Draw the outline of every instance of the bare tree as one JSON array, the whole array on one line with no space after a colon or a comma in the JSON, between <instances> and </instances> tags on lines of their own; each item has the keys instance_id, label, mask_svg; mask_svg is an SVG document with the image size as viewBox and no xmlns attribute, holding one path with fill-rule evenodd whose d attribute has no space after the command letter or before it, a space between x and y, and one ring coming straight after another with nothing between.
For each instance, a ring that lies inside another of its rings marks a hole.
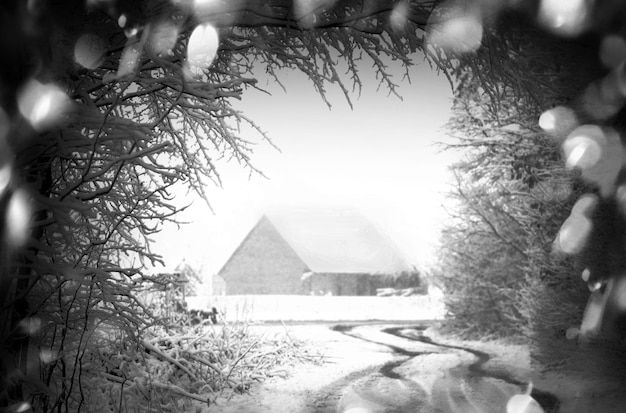
<instances>
[{"instance_id":1,"label":"bare tree","mask_svg":"<svg viewBox=\"0 0 626 413\"><path fill-rule=\"evenodd\" d=\"M18 408L29 393L43 411L84 408L87 358L103 327L122 332L131 343L137 343L153 314L136 297L143 287L156 282L144 269L162 259L150 251L150 237L179 212L172 202L172 187L185 184L206 199L206 184L220 185L219 162L234 161L258 174L250 158L257 143L272 144L259 126L232 106L233 99L241 99L244 89L258 87L250 72L263 70L280 84L278 71L284 68L303 71L323 98L330 82L340 86L347 98L361 87L357 65L370 61L382 86L395 94L396 82L387 71L387 59L400 60L408 68L411 54L423 47L423 31L436 2L301 2L257 2L83 1L12 2L2 6L3 49L12 65L2 71L2 118L0 171L8 183L0 187L5 217L17 208L27 212L28 220L7 222L6 234L28 234L5 239L0 283L3 348L1 404ZM256 136L242 135L243 123L256 130ZM27 352L39 347L41 364ZM339 72L337 61L343 61L348 73Z\"/></svg>"}]
</instances>

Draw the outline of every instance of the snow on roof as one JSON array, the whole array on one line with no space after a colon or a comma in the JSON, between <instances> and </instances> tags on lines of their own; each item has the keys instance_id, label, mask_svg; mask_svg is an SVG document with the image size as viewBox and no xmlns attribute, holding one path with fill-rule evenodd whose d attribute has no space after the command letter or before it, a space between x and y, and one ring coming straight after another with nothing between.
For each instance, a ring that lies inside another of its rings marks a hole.
<instances>
[{"instance_id":1,"label":"snow on roof","mask_svg":"<svg viewBox=\"0 0 626 413\"><path fill-rule=\"evenodd\" d=\"M404 258L390 239L379 232L369 220L354 210L340 209L291 209L287 210L269 212L265 216L313 273L353 273L390 274L409 269Z\"/></svg>"}]
</instances>

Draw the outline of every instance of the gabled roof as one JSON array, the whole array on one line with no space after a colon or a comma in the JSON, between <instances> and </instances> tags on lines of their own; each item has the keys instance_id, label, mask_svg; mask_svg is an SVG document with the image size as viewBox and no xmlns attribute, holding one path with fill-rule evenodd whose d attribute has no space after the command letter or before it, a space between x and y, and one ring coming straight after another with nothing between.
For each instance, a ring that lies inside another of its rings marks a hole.
<instances>
[{"instance_id":1,"label":"gabled roof","mask_svg":"<svg viewBox=\"0 0 626 413\"><path fill-rule=\"evenodd\" d=\"M369 220L355 211L340 209L289 209L291 210L275 211L264 215L259 222L267 219L308 268L313 273L351 273L390 274L409 269L408 265L392 241L380 233Z\"/></svg>"}]
</instances>

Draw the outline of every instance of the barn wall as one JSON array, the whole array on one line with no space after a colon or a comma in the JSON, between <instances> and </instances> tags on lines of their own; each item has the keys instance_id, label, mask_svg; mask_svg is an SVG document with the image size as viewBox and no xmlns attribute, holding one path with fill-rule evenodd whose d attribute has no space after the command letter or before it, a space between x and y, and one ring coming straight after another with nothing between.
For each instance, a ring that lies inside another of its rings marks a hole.
<instances>
[{"instance_id":1,"label":"barn wall","mask_svg":"<svg viewBox=\"0 0 626 413\"><path fill-rule=\"evenodd\" d=\"M227 295L261 294L300 294L304 292L301 286L300 276L306 271L306 266L293 250L279 234L269 220L263 218L253 229L227 263L219 274L225 281Z\"/></svg>"},{"instance_id":2,"label":"barn wall","mask_svg":"<svg viewBox=\"0 0 626 413\"><path fill-rule=\"evenodd\" d=\"M373 276L369 274L348 274L326 273L318 273L312 275L307 281L306 286L310 294L315 295L355 296L359 296L376 295L376 288Z\"/></svg>"}]
</instances>

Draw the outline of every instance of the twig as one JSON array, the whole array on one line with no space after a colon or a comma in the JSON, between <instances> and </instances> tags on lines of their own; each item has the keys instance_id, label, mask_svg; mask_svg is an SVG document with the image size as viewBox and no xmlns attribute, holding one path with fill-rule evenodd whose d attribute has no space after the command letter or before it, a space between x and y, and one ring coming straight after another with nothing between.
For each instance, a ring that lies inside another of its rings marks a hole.
<instances>
[{"instance_id":1,"label":"twig","mask_svg":"<svg viewBox=\"0 0 626 413\"><path fill-rule=\"evenodd\" d=\"M258 336L255 341L251 343L249 347L238 357L232 365L227 375L225 380L228 381L233 371L236 366L252 349L264 336L265 332L264 333Z\"/></svg>"},{"instance_id":2,"label":"twig","mask_svg":"<svg viewBox=\"0 0 626 413\"><path fill-rule=\"evenodd\" d=\"M162 351L157 347L151 344L144 339L142 342L143 346L148 350L158 355L165 360L170 362L175 365L188 374L190 378L196 379L196 376L189 369L184 366L177 360L168 355Z\"/></svg>"}]
</instances>

